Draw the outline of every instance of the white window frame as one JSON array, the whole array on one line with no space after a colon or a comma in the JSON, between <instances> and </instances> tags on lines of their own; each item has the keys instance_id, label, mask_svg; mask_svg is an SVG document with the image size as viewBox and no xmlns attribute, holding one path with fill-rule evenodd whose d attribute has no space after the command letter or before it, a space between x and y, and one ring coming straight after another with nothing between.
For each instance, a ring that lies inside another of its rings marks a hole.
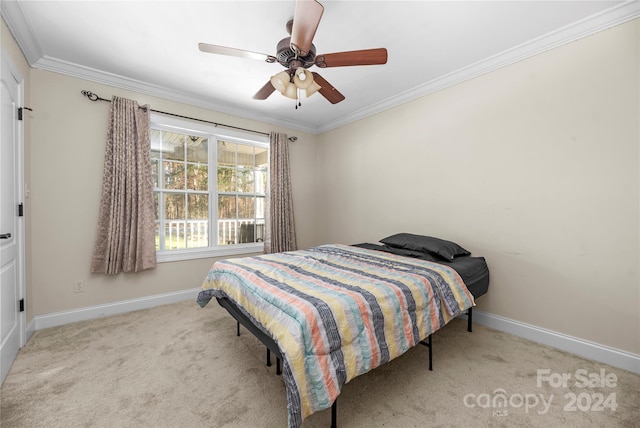
<instances>
[{"instance_id":1,"label":"white window frame","mask_svg":"<svg viewBox=\"0 0 640 428\"><path fill-rule=\"evenodd\" d=\"M150 122L152 128L208 138L210 147L209 154L209 220L210 224L209 233L211 243L217 234L217 227L212 220L218 216L217 203L218 198L217 187L217 149L217 141L221 139L238 143L254 145L258 147L269 148L269 137L265 135L232 129L219 128L211 124L196 122L186 119L151 113ZM156 250L156 259L157 263L176 261L260 253L264 253L264 242L249 243L220 246L215 245L210 247L175 250ZM211 236L213 230L215 235Z\"/></svg>"}]
</instances>

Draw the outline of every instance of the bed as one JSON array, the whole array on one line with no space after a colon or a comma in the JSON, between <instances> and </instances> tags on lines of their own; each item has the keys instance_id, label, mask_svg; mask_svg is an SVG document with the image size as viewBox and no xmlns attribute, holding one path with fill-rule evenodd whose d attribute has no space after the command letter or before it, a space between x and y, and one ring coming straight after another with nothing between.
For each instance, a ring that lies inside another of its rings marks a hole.
<instances>
[{"instance_id":1,"label":"bed","mask_svg":"<svg viewBox=\"0 0 640 428\"><path fill-rule=\"evenodd\" d=\"M420 343L427 345L431 354L431 335L454 318L469 311L474 305L474 298L485 293L488 286L488 270L483 258L471 257L470 253L458 246L454 253L446 252L445 257L421 247L413 248L412 241L443 247L453 243L419 235L399 234L391 236L402 241L380 240L381 244L323 245L305 250L217 261L209 271L197 300L202 308L213 298L266 345L268 362L272 352L282 364L282 371L287 393L288 427L299 427L306 416L323 409L332 408L332 426L336 426L336 402L342 388L350 380L387 362ZM470 291L456 265L474 286L477 296ZM479 271L486 271L481 280ZM470 266L484 265L484 269Z\"/></svg>"}]
</instances>

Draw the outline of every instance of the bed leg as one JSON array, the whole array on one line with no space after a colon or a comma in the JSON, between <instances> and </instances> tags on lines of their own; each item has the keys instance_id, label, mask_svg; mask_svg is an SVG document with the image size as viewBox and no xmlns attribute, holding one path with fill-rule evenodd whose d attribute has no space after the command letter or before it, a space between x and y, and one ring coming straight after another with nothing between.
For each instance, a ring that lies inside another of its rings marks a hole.
<instances>
[{"instance_id":1,"label":"bed leg","mask_svg":"<svg viewBox=\"0 0 640 428\"><path fill-rule=\"evenodd\" d=\"M271 362L271 353L269 348L267 348L267 356L266 365L270 367L272 365Z\"/></svg>"},{"instance_id":2,"label":"bed leg","mask_svg":"<svg viewBox=\"0 0 640 428\"><path fill-rule=\"evenodd\" d=\"M429 335L428 340L429 358L429 371L433 371L432 364L432 347L433 349L432 335Z\"/></svg>"},{"instance_id":3,"label":"bed leg","mask_svg":"<svg viewBox=\"0 0 640 428\"><path fill-rule=\"evenodd\" d=\"M423 340L419 343L429 348L429 370L433 372L432 363L432 335L430 335L425 339L427 340Z\"/></svg>"},{"instance_id":4,"label":"bed leg","mask_svg":"<svg viewBox=\"0 0 640 428\"><path fill-rule=\"evenodd\" d=\"M336 399L332 405L331 410L331 428L337 428L337 397Z\"/></svg>"},{"instance_id":5,"label":"bed leg","mask_svg":"<svg viewBox=\"0 0 640 428\"><path fill-rule=\"evenodd\" d=\"M237 322L237 336L240 336L240 322Z\"/></svg>"},{"instance_id":6,"label":"bed leg","mask_svg":"<svg viewBox=\"0 0 640 428\"><path fill-rule=\"evenodd\" d=\"M467 332L472 332L472 308L469 308L467 312L468 320Z\"/></svg>"}]
</instances>

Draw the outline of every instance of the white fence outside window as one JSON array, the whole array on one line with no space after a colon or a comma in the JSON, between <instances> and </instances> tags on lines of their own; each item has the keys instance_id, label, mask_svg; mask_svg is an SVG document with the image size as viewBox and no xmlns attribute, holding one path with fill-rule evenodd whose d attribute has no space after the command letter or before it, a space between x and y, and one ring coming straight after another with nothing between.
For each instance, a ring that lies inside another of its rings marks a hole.
<instances>
[{"instance_id":1,"label":"white fence outside window","mask_svg":"<svg viewBox=\"0 0 640 428\"><path fill-rule=\"evenodd\" d=\"M233 245L237 243L241 243L262 242L264 234L264 220L218 220L218 245ZM186 221L167 221L165 231L165 241L172 243L187 240L186 248L208 247L209 233L207 220L190 220ZM236 237L239 233L238 239L236 243Z\"/></svg>"}]
</instances>

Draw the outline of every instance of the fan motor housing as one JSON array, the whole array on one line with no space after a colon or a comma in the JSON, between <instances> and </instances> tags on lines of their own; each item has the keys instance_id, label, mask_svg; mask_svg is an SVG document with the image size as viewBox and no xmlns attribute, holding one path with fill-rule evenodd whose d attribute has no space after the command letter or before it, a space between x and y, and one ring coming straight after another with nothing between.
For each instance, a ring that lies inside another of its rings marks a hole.
<instances>
[{"instance_id":1,"label":"fan motor housing","mask_svg":"<svg viewBox=\"0 0 640 428\"><path fill-rule=\"evenodd\" d=\"M300 57L296 57L296 54L290 46L290 37L287 38L283 39L278 43L276 57L278 62L285 68L290 68L290 64L295 60L302 63L299 65L306 69L314 65L314 62L316 54L316 47L312 44L308 54Z\"/></svg>"}]
</instances>

